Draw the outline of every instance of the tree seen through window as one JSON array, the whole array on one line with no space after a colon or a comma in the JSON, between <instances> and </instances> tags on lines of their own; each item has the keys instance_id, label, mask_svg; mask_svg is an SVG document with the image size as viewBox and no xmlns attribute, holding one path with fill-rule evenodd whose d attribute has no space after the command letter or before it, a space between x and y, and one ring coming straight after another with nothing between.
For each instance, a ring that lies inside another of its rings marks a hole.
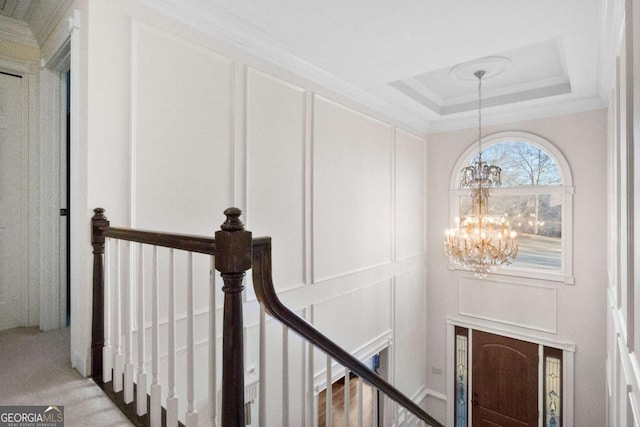
<instances>
[{"instance_id":1,"label":"tree seen through window","mask_svg":"<svg viewBox=\"0 0 640 427\"><path fill-rule=\"evenodd\" d=\"M489 215L505 218L511 225L512 229L518 233L519 252L514 263L515 267L533 268L559 271L562 267L562 191L562 177L557 164L548 153L536 145L520 141L507 141L490 145L483 149L482 156L484 162L502 167L502 187L492 189L489 201ZM460 220L463 221L470 214L471 202L469 195L465 194L460 196ZM466 164L472 164L478 157L477 151Z\"/></svg>"}]
</instances>

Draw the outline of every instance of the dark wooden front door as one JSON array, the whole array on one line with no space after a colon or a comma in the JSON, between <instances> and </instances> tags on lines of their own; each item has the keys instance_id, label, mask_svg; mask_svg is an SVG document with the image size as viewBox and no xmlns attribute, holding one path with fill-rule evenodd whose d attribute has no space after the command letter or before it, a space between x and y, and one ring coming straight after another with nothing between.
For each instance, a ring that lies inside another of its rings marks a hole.
<instances>
[{"instance_id":1,"label":"dark wooden front door","mask_svg":"<svg viewBox=\"0 0 640 427\"><path fill-rule=\"evenodd\" d=\"M471 401L473 408L473 427L536 427L538 423L538 345L531 343L474 330L472 343L472 380L473 386Z\"/></svg>"}]
</instances>

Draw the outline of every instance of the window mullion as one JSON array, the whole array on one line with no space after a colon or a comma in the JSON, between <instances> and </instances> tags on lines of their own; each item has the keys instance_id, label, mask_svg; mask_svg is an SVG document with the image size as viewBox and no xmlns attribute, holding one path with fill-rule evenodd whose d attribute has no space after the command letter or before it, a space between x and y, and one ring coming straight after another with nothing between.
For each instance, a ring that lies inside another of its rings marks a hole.
<instances>
[{"instance_id":1,"label":"window mullion","mask_svg":"<svg viewBox=\"0 0 640 427\"><path fill-rule=\"evenodd\" d=\"M525 140L522 133L516 133L522 137L511 139L506 136L487 141L483 154L483 159L502 168L504 186L490 189L488 214L496 224L506 221L507 226L517 232L520 248L514 264L496 274L541 278L573 284L571 253L571 216L574 190L568 165L556 149L547 142L541 143L538 137L532 136L531 141ZM473 162L477 155L477 150L467 150L455 165L463 165L454 169L450 182L452 186L450 192L451 224L455 227L463 227L473 221L471 209L469 189L460 189L460 172L464 166ZM544 162L535 164L521 161L522 153L546 157ZM562 183L547 185L517 185L526 182L529 176L535 181ZM545 168L538 172L535 167Z\"/></svg>"}]
</instances>

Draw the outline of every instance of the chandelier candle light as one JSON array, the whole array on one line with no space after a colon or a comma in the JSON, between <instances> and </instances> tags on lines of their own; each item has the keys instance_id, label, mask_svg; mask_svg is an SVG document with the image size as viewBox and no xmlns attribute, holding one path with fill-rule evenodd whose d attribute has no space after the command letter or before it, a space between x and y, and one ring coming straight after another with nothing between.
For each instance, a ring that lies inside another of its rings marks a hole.
<instances>
[{"instance_id":1,"label":"chandelier candle light","mask_svg":"<svg viewBox=\"0 0 640 427\"><path fill-rule=\"evenodd\" d=\"M470 214L463 221L457 220L457 227L446 231L444 246L445 253L453 264L467 270L474 272L475 277L482 278L499 267L512 264L518 252L517 236L504 216L497 219L489 215L489 202L490 188L501 185L501 168L495 165L489 165L482 160L482 98L481 93L482 81L485 71L480 70L473 73L478 79L478 104L479 118L478 135L479 153L477 159L473 164L462 169L460 187L470 189L470 193L472 209Z\"/></svg>"}]
</instances>

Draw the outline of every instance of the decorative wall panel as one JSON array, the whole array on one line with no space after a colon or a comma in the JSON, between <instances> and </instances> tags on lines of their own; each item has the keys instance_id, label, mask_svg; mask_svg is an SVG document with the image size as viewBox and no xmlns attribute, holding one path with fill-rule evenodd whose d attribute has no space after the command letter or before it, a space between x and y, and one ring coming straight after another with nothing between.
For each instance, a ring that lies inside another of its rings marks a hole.
<instances>
[{"instance_id":1,"label":"decorative wall panel","mask_svg":"<svg viewBox=\"0 0 640 427\"><path fill-rule=\"evenodd\" d=\"M132 85L132 176L133 180L132 209L135 225L140 228L212 235L224 219L222 211L232 204L231 186L232 144L233 62L227 58L163 30L144 24L133 22Z\"/></svg>"},{"instance_id":2,"label":"decorative wall panel","mask_svg":"<svg viewBox=\"0 0 640 427\"><path fill-rule=\"evenodd\" d=\"M394 345L404 350L396 354L395 364L395 378L398 384L402 384L402 391L411 396L421 388L424 384L426 356L426 312L424 270L420 269L396 277L395 290L395 300Z\"/></svg>"},{"instance_id":3,"label":"decorative wall panel","mask_svg":"<svg viewBox=\"0 0 640 427\"><path fill-rule=\"evenodd\" d=\"M273 237L273 273L274 283L280 290L302 284L304 280L305 253L304 249L305 159L305 105L306 93L304 89L250 68L247 72L246 112L247 163L248 189L247 224L255 236L267 235Z\"/></svg>"},{"instance_id":4,"label":"decorative wall panel","mask_svg":"<svg viewBox=\"0 0 640 427\"><path fill-rule=\"evenodd\" d=\"M391 307L389 303L391 295L391 280L384 281L340 296L340 297L313 304L313 313L314 325L322 332L339 345L352 352L367 344L373 339L383 335L391 329Z\"/></svg>"},{"instance_id":5,"label":"decorative wall panel","mask_svg":"<svg viewBox=\"0 0 640 427\"><path fill-rule=\"evenodd\" d=\"M423 266L424 222L424 147L421 140L408 133L399 133L380 113L359 111L359 105L224 42L130 0L108 7L98 4L91 14L88 38L101 53L83 59L91 72L88 101L79 106L86 112L89 140L88 199L106 208L113 225L183 233L212 235L223 223L222 210L235 203L245 211L244 220L253 234L273 236L273 276L284 304L302 308L324 333L362 359L386 348L392 340L394 304L393 277L411 271L402 279L402 331L406 349L389 346L389 360L408 360L405 351L423 347L424 329L406 329L404 324L424 314L422 284ZM262 348L256 322L260 312L251 290L250 273L245 279L245 357L247 369L253 366L268 376L260 385L276 400L266 403L267 417L260 422L266 425L284 425L281 368L289 365L291 402L290 425L301 425L302 408L311 417L313 396L301 408L303 356L314 357L294 334L283 335L280 324L268 319ZM207 293L210 259L195 258L196 340L199 348L206 348ZM176 255L177 307L179 320L184 318L184 256ZM203 362L196 371L196 401L203 401L206 368ZM403 390L424 391L424 374L408 377L410 384L398 384ZM326 368L326 361L318 358L303 373L312 375ZM396 240L394 214L402 212L403 236ZM166 301L167 279L161 279L160 301ZM394 247L398 241L402 261L394 263ZM255 366L262 351L267 363L263 370ZM216 284L217 306L222 304L220 279ZM288 339L290 353L287 361L281 352ZM73 345L75 349L88 348L83 338ZM179 321L178 337L184 337L183 319ZM161 317L166 318L166 305L161 304ZM395 207L397 191L402 205ZM87 269L80 277L91 279ZM115 70L103 65L115 63Z\"/></svg>"},{"instance_id":6,"label":"decorative wall panel","mask_svg":"<svg viewBox=\"0 0 640 427\"><path fill-rule=\"evenodd\" d=\"M556 332L557 324L557 299L555 287L524 283L518 283L514 280L508 281L493 280L489 278L479 279L464 276L459 278L459 313L465 315L546 332Z\"/></svg>"},{"instance_id":7,"label":"decorative wall panel","mask_svg":"<svg viewBox=\"0 0 640 427\"><path fill-rule=\"evenodd\" d=\"M313 230L314 280L318 281L390 262L391 258L392 226L392 160L393 126L378 121L337 103L316 95L314 99L313 132Z\"/></svg>"},{"instance_id":8,"label":"decorative wall panel","mask_svg":"<svg viewBox=\"0 0 640 427\"><path fill-rule=\"evenodd\" d=\"M640 68L640 1L628 0L615 3L619 8L621 36L617 33L616 71L609 103L609 146L608 172L610 176L608 188L609 249L608 266L609 277L608 300L608 343L607 348L608 409L610 425L632 427L640 424L640 378L637 355L640 350L640 293L637 288L640 260L640 198L638 189L640 185L640 139L638 135L640 120L640 85L638 81Z\"/></svg>"},{"instance_id":9,"label":"decorative wall panel","mask_svg":"<svg viewBox=\"0 0 640 427\"><path fill-rule=\"evenodd\" d=\"M424 202L426 194L425 167L426 141L405 132L396 130L395 172L396 179L395 186L396 260L419 254L424 253L425 235L425 206Z\"/></svg>"}]
</instances>

